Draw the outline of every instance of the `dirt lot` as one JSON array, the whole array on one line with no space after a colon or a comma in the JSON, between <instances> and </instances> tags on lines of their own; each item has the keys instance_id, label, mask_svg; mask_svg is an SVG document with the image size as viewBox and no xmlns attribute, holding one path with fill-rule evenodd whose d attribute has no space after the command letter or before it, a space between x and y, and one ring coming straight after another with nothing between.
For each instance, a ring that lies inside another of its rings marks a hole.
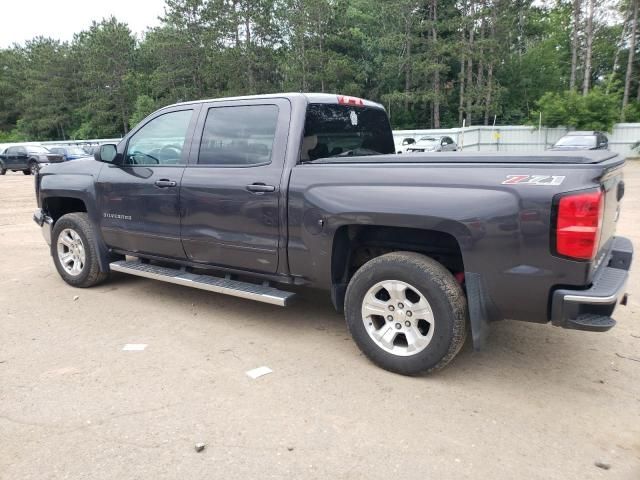
<instances>
[{"instance_id":1,"label":"dirt lot","mask_svg":"<svg viewBox=\"0 0 640 480\"><path fill-rule=\"evenodd\" d=\"M588 479L640 479L640 294L631 298L629 306L618 310L619 325L607 334L571 332L550 326L507 322L495 324L486 350L475 354L468 344L458 358L443 372L424 378L404 378L373 367L350 340L342 317L334 312L326 296L308 291L295 306L287 309L122 275L97 288L76 291L58 277L39 231L30 218L34 207L33 178L13 173L0 178L0 479L15 480L60 478L123 479L381 478ZM640 247L640 162L626 166L627 196L619 229ZM275 372L254 381L244 372L266 364ZM640 293L640 268L635 268L628 291ZM127 343L148 343L145 351L122 351ZM193 451L196 442L208 444L202 453ZM609 471L595 466L597 461L611 465Z\"/></svg>"}]
</instances>

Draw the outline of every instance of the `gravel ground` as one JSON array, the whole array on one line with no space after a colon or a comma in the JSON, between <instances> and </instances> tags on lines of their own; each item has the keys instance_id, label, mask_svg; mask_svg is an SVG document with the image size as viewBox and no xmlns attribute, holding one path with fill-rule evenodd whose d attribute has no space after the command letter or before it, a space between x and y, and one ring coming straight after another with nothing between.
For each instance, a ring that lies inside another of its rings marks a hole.
<instances>
[{"instance_id":1,"label":"gravel ground","mask_svg":"<svg viewBox=\"0 0 640 480\"><path fill-rule=\"evenodd\" d=\"M593 479L640 479L640 302L636 296L617 311L618 326L607 334L570 332L547 325L507 322L495 323L486 349L474 353L468 344L448 369L429 377L407 378L377 369L364 358L350 339L342 317L333 311L326 294L307 290L296 305L287 309L117 274L105 285L87 290L72 289L59 278L31 214L35 207L32 178L11 172L0 179L0 479L188 479L313 478L386 479L390 478ZM627 193L618 231L640 245L640 162L626 166ZM265 365L274 371L253 381L244 372ZM628 289L632 293L640 288L640 268L634 269ZM122 351L125 344L148 344L144 351ZM193 449L198 441L207 445L201 453ZM595 465L597 461L609 465L608 471Z\"/></svg>"}]
</instances>

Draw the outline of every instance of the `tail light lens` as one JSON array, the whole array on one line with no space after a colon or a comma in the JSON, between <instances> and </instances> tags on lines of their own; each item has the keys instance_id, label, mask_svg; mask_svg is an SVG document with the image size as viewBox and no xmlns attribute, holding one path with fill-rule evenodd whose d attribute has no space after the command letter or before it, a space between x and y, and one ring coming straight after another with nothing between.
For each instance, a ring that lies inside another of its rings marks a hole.
<instances>
[{"instance_id":1,"label":"tail light lens","mask_svg":"<svg viewBox=\"0 0 640 480\"><path fill-rule=\"evenodd\" d=\"M360 98L341 95L339 95L338 98L338 104L343 105L360 106L364 106L364 101Z\"/></svg>"},{"instance_id":2,"label":"tail light lens","mask_svg":"<svg viewBox=\"0 0 640 480\"><path fill-rule=\"evenodd\" d=\"M556 230L556 252L560 255L580 260L592 260L597 253L604 208L604 198L603 191L595 191L568 195L561 197L558 203Z\"/></svg>"}]
</instances>

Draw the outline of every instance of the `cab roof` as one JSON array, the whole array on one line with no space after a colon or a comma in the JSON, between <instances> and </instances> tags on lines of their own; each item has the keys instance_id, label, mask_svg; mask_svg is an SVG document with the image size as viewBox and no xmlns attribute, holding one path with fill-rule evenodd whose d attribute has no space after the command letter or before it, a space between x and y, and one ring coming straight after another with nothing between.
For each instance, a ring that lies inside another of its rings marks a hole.
<instances>
[{"instance_id":1,"label":"cab roof","mask_svg":"<svg viewBox=\"0 0 640 480\"><path fill-rule=\"evenodd\" d=\"M336 104L340 104L378 108L384 110L384 106L382 104L368 100L341 94L317 93L310 93L291 92L287 93L279 93L255 95L216 98L210 99L204 99L177 103L164 108L185 105L191 105L203 103L216 102L245 100L266 99L285 98L289 100L303 98L309 103Z\"/></svg>"}]
</instances>

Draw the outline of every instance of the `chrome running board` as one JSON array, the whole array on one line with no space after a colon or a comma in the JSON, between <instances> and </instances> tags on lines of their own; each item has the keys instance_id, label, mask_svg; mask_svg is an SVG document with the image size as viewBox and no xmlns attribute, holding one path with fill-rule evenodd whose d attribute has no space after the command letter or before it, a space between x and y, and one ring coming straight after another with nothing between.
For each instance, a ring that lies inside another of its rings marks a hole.
<instances>
[{"instance_id":1,"label":"chrome running board","mask_svg":"<svg viewBox=\"0 0 640 480\"><path fill-rule=\"evenodd\" d=\"M187 272L183 270L143 263L139 261L124 261L111 262L110 266L111 270L170 283L253 300L280 306L286 306L295 293L283 291L273 287L232 280L208 275L201 275Z\"/></svg>"}]
</instances>

